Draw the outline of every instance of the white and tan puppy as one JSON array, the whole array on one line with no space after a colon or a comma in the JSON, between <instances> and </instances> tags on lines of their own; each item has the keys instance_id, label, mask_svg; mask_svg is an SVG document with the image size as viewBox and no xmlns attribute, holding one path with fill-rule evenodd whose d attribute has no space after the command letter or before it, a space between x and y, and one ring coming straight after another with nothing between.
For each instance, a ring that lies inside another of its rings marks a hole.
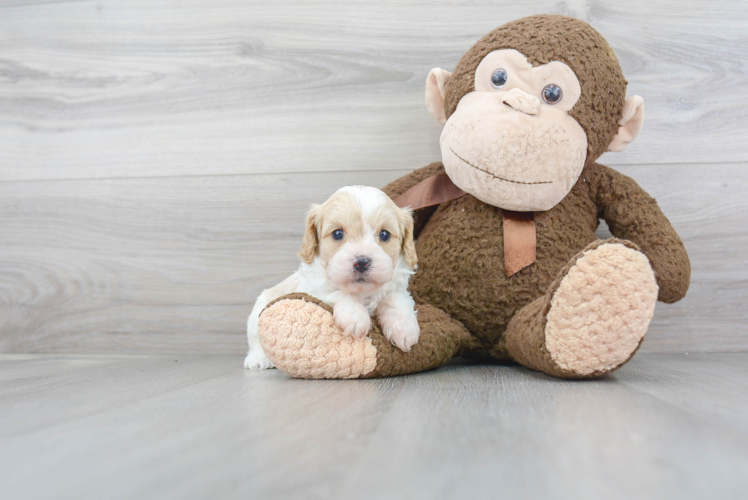
<instances>
[{"instance_id":1,"label":"white and tan puppy","mask_svg":"<svg viewBox=\"0 0 748 500\"><path fill-rule=\"evenodd\" d=\"M413 219L409 210L398 208L387 195L378 189L364 186L349 186L340 189L321 205L313 205L307 215L305 233L299 255L302 261L298 271L278 285L261 292L248 319L247 329L249 352L245 360L245 367L251 369L263 369L274 367L261 348L258 333L259 314L270 302L286 294L297 292L306 293L321 300L332 307L335 322L344 333L357 337L365 336L371 328L371 316L375 315L385 337L402 350L407 352L418 340L420 331L414 308L415 304L408 290L408 283L417 263L413 234Z\"/></svg>"}]
</instances>

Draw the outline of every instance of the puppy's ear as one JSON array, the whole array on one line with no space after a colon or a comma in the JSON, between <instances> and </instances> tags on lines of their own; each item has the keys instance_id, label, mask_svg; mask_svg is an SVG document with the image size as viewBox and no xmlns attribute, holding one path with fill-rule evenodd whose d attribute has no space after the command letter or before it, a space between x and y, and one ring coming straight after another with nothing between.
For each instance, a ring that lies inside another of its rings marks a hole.
<instances>
[{"instance_id":1,"label":"puppy's ear","mask_svg":"<svg viewBox=\"0 0 748 500\"><path fill-rule=\"evenodd\" d=\"M317 252L319 243L318 233L317 229L318 223L318 217L320 209L320 205L312 205L306 216L305 231L302 242L301 248L298 254L302 261L308 264L312 263Z\"/></svg>"},{"instance_id":2,"label":"puppy's ear","mask_svg":"<svg viewBox=\"0 0 748 500\"><path fill-rule=\"evenodd\" d=\"M417 262L417 257L414 239L414 221L411 210L406 208L407 209L400 209L402 230L403 237L402 240L402 252L406 263L409 268L415 269Z\"/></svg>"}]
</instances>

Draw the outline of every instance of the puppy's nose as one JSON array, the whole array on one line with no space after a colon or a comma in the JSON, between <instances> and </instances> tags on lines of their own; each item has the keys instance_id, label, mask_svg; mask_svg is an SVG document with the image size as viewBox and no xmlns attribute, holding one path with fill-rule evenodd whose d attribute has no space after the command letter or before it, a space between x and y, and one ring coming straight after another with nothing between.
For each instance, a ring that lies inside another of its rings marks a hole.
<instances>
[{"instance_id":1,"label":"puppy's nose","mask_svg":"<svg viewBox=\"0 0 748 500\"><path fill-rule=\"evenodd\" d=\"M354 265L355 270L362 273L368 270L371 264L371 260L369 257L361 256L357 256Z\"/></svg>"}]
</instances>

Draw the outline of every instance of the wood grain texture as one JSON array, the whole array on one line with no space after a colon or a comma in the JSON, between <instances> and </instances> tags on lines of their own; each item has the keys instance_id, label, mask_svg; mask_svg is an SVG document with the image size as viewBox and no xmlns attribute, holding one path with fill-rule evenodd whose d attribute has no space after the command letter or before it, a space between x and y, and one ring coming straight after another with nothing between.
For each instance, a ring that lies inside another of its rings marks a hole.
<instances>
[{"instance_id":1,"label":"wood grain texture","mask_svg":"<svg viewBox=\"0 0 748 500\"><path fill-rule=\"evenodd\" d=\"M382 186L406 171L360 172L88 180L0 182L0 352L168 353L173 352L237 353L246 350L245 321L255 298L263 288L275 285L297 268L304 213L310 203L322 201L340 185L359 183ZM748 227L748 172L742 164L726 165L650 165L621 168L657 198L683 238L693 263L692 286L686 299L674 305L659 304L642 352L748 351L747 321L748 279L744 258L748 235L735 229Z\"/></svg>"},{"instance_id":2,"label":"wood grain texture","mask_svg":"<svg viewBox=\"0 0 748 500\"><path fill-rule=\"evenodd\" d=\"M296 174L22 182L0 184L0 311L0 350L7 352L156 352L240 352L246 349L245 323L253 302L262 289L277 283L297 269L304 214L312 202L323 201L342 184L375 184L396 178L404 172L379 172L371 174Z\"/></svg>"},{"instance_id":3,"label":"wood grain texture","mask_svg":"<svg viewBox=\"0 0 748 500\"><path fill-rule=\"evenodd\" d=\"M358 499L545 498L663 499L742 498L748 484L748 359L746 354L659 355L641 354L619 372L595 381L563 381L513 366L454 363L432 372L388 379L355 381L312 381L291 379L276 370L249 372L242 368L242 356L110 356L0 355L0 497L9 498L98 498L181 498Z\"/></svg>"},{"instance_id":4,"label":"wood grain texture","mask_svg":"<svg viewBox=\"0 0 748 500\"><path fill-rule=\"evenodd\" d=\"M748 162L744 139L748 131L748 104L742 95L748 83L745 67L748 44L748 8L735 0L692 1L538 0L533 1L409 2L325 1L321 2L220 0L208 1L143 0L114 3L90 0L71 2L1 2L0 31L0 180L83 178L394 169L412 169L438 159L438 127L427 114L423 100L424 79L434 65L452 70L462 53L481 36L506 21L537 13L563 13L589 21L609 40L618 55L630 83L628 92L645 97L648 118L642 136L627 152L604 159L607 164Z\"/></svg>"},{"instance_id":5,"label":"wood grain texture","mask_svg":"<svg viewBox=\"0 0 748 500\"><path fill-rule=\"evenodd\" d=\"M356 183L378 186L439 158L438 127L428 116L423 101L423 82L432 66L453 68L462 53L482 35L505 21L540 12L570 14L591 22L613 44L629 81L629 92L645 96L648 118L642 136L625 153L604 156L603 161L634 177L659 200L685 241L693 262L693 283L687 299L673 306L658 305L644 352L748 351L748 274L746 270L748 165L745 55L748 51L748 11L740 2L716 0L707 7L698 2L539 1L416 2L192 0L146 0L118 3L95 1L0 1L0 352L238 352L245 349L244 320L257 293L295 270L303 213L310 202L322 201L339 186Z\"/></svg>"}]
</instances>

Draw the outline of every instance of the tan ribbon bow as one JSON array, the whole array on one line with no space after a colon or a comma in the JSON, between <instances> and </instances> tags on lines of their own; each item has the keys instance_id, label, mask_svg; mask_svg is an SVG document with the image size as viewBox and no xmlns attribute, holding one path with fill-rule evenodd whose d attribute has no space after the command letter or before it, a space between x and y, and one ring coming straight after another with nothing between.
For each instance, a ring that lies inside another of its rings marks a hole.
<instances>
[{"instance_id":1,"label":"tan ribbon bow","mask_svg":"<svg viewBox=\"0 0 748 500\"><path fill-rule=\"evenodd\" d=\"M505 269L505 275L509 277L524 268L536 261L536 229L533 212L517 212L502 210L503 218ZM439 204L456 199L466 194L463 190L456 186L446 174L438 174L425 179L409 189L394 199L395 204L400 207L409 207L414 210Z\"/></svg>"},{"instance_id":2,"label":"tan ribbon bow","mask_svg":"<svg viewBox=\"0 0 748 500\"><path fill-rule=\"evenodd\" d=\"M394 199L395 204L401 208L409 206L414 210L443 203L460 197L467 194L455 185L449 178L447 174L438 174L425 179L409 189L399 196Z\"/></svg>"}]
</instances>

